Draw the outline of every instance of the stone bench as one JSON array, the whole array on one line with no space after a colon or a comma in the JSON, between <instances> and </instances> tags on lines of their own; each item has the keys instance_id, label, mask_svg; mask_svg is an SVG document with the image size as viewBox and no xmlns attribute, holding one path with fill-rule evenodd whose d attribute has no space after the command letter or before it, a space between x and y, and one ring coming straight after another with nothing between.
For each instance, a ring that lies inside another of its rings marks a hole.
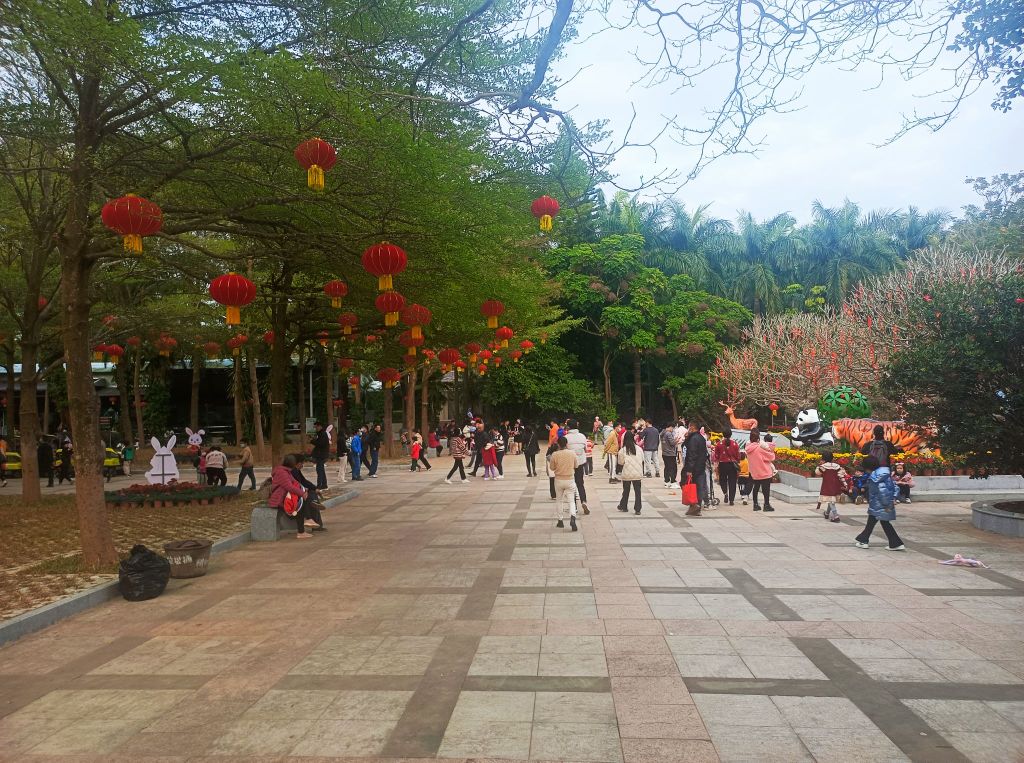
<instances>
[{"instance_id":1,"label":"stone bench","mask_svg":"<svg viewBox=\"0 0 1024 763\"><path fill-rule=\"evenodd\" d=\"M267 506L256 506L251 513L250 534L252 541L277 541L284 534L295 534L297 531L295 519L286 515L283 511ZM348 489L321 502L324 506L329 509L356 498L359 494L359 490Z\"/></svg>"}]
</instances>

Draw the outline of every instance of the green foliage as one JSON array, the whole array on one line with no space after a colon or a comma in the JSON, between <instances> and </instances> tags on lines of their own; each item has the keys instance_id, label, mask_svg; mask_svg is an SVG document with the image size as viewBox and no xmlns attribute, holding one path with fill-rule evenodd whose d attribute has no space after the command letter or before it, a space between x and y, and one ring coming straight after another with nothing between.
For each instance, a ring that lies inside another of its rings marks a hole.
<instances>
[{"instance_id":1,"label":"green foliage","mask_svg":"<svg viewBox=\"0 0 1024 763\"><path fill-rule=\"evenodd\" d=\"M169 421L171 406L170 391L162 377L152 379L145 393L145 406L143 410L143 421L147 433L163 433L173 423Z\"/></svg>"},{"instance_id":2,"label":"green foliage","mask_svg":"<svg viewBox=\"0 0 1024 763\"><path fill-rule=\"evenodd\" d=\"M589 381L581 377L574 357L557 344L540 345L517 363L506 362L499 368L491 369L482 381L481 398L503 416L542 420L552 416L560 419L570 415L580 418L606 413L595 390Z\"/></svg>"},{"instance_id":3,"label":"green foliage","mask_svg":"<svg viewBox=\"0 0 1024 763\"><path fill-rule=\"evenodd\" d=\"M881 385L890 398L901 402L910 421L935 423L938 442L946 451L968 454L968 463L990 466L1003 473L1024 474L1024 450L1017 445L1024 425L1024 302L1024 278L1019 273L995 279L982 278L942 286L929 294L931 300L918 302L916 319L927 328L912 345L897 353Z\"/></svg>"},{"instance_id":4,"label":"green foliage","mask_svg":"<svg viewBox=\"0 0 1024 763\"><path fill-rule=\"evenodd\" d=\"M871 406L867 399L861 392L854 388L846 385L842 385L825 391L815 406L824 420L829 422L842 418L865 418L871 415Z\"/></svg>"}]
</instances>

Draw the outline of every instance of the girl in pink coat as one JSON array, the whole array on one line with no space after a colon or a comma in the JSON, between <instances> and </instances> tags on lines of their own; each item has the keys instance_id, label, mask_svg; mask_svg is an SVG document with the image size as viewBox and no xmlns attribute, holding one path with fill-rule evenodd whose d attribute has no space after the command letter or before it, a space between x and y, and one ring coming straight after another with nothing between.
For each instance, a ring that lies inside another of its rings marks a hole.
<instances>
[{"instance_id":1,"label":"girl in pink coat","mask_svg":"<svg viewBox=\"0 0 1024 763\"><path fill-rule=\"evenodd\" d=\"M765 440L762 444L760 432L755 429L750 431L750 440L745 447L752 485L753 511L762 511L758 501L758 495L759 489L764 499L764 512L770 512L774 511L770 504L770 488L774 472L773 463L776 457L774 444L768 439L771 435L765 435Z\"/></svg>"}]
</instances>

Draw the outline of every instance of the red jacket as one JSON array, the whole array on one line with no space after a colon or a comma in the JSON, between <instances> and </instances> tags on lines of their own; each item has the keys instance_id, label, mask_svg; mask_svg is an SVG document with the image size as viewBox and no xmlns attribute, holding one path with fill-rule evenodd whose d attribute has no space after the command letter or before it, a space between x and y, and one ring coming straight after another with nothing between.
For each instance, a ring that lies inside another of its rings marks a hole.
<instances>
[{"instance_id":1,"label":"red jacket","mask_svg":"<svg viewBox=\"0 0 1024 763\"><path fill-rule=\"evenodd\" d=\"M482 462L484 466L497 466L497 452L496 448L492 446L493 447L485 447L482 453Z\"/></svg>"},{"instance_id":2,"label":"red jacket","mask_svg":"<svg viewBox=\"0 0 1024 763\"><path fill-rule=\"evenodd\" d=\"M302 496L305 492L301 485L292 477L291 472L287 467L280 465L275 466L272 472L272 485L270 495L268 499L268 505L273 508L282 508L286 494L291 493L295 495Z\"/></svg>"},{"instance_id":3,"label":"red jacket","mask_svg":"<svg viewBox=\"0 0 1024 763\"><path fill-rule=\"evenodd\" d=\"M717 463L738 463L740 455L738 444L734 441L730 439L721 441L714 447L714 461Z\"/></svg>"}]
</instances>

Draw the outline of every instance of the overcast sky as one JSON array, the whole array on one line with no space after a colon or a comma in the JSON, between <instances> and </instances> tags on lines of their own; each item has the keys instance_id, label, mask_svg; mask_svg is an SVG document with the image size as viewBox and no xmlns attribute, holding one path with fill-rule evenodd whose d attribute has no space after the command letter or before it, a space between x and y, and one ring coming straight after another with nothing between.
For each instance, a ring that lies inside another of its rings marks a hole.
<instances>
[{"instance_id":1,"label":"overcast sky","mask_svg":"<svg viewBox=\"0 0 1024 763\"><path fill-rule=\"evenodd\" d=\"M877 71L843 72L836 68L822 68L803 82L805 91L796 112L765 118L757 128L767 141L757 156L739 155L719 160L675 195L689 207L711 202L711 213L734 220L738 210L748 210L761 219L787 210L803 222L809 218L811 202L818 199L828 206L840 205L846 197L867 209L939 208L956 213L978 198L963 179L1024 170L1024 102L1006 115L990 109L992 89L983 89L963 107L957 118L937 134L917 129L889 146L876 147L899 129L902 112L928 108L920 96L929 92L929 81L904 82L894 77L875 90ZM684 90L673 95L668 88L648 89L631 83L643 72L629 52L646 38L629 32L611 32L570 46L568 56L555 64L554 73L564 79L583 69L558 95L557 106L570 109L577 122L606 118L616 135L623 133L635 106L640 128L633 138L649 137L663 122L663 115L676 116L685 124L699 125L703 109L714 103L709 93ZM612 169L627 186L668 167L686 170L693 164L693 152L664 137L657 145L657 156L643 148L620 155Z\"/></svg>"}]
</instances>

